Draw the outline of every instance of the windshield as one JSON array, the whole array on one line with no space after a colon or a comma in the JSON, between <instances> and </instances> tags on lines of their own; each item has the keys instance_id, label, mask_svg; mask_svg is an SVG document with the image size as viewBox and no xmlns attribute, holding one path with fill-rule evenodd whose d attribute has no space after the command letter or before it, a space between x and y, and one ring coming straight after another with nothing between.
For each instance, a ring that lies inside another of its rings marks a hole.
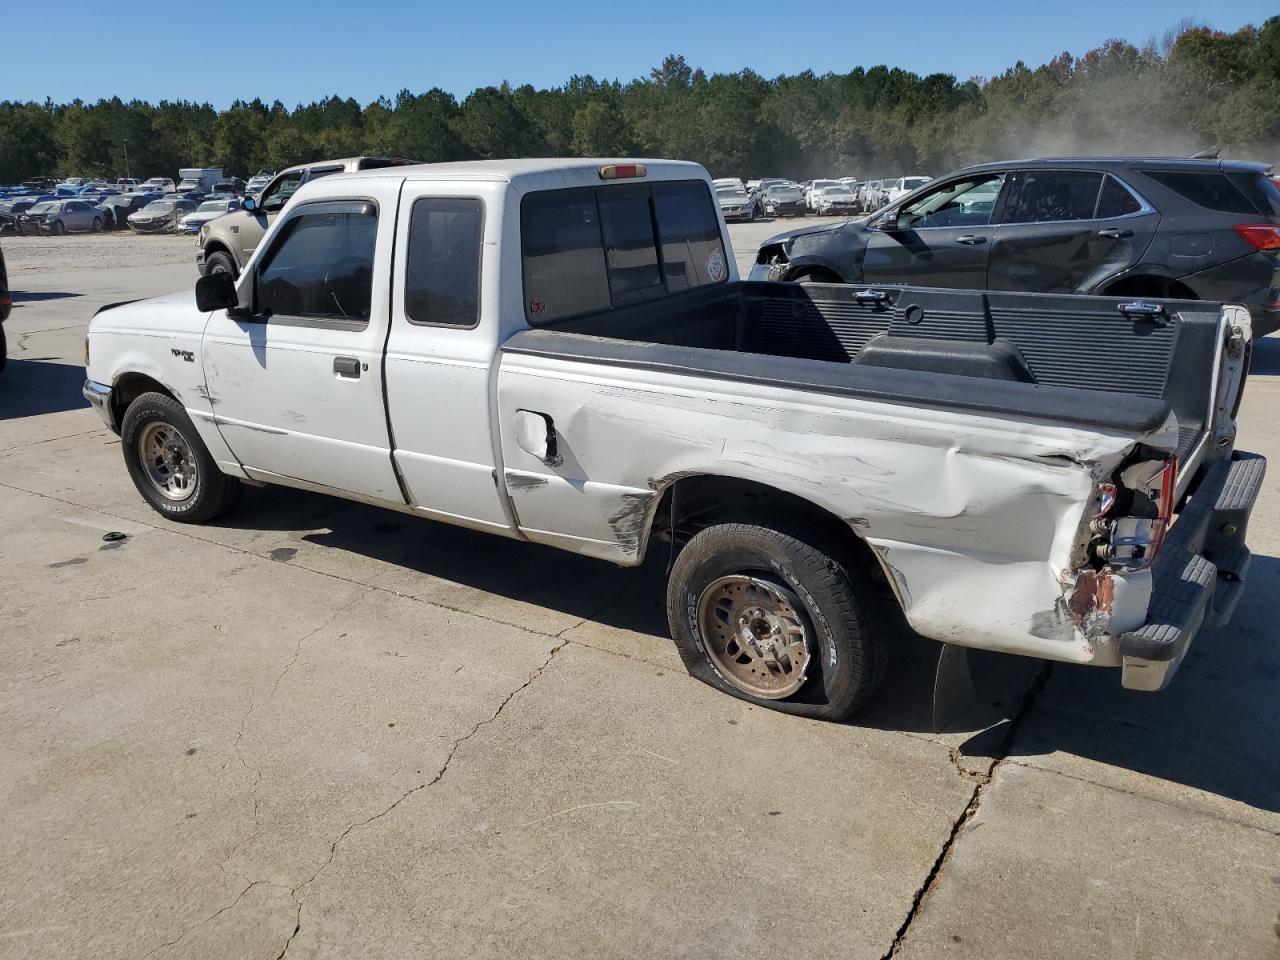
<instances>
[{"instance_id":1,"label":"windshield","mask_svg":"<svg viewBox=\"0 0 1280 960\"><path fill-rule=\"evenodd\" d=\"M36 214L54 212L59 212L61 209L61 203L45 202L35 204L30 209L29 213Z\"/></svg>"},{"instance_id":2,"label":"windshield","mask_svg":"<svg viewBox=\"0 0 1280 960\"><path fill-rule=\"evenodd\" d=\"M914 178L905 178L903 184L905 189L913 190L931 181L929 178L921 177L916 177Z\"/></svg>"},{"instance_id":3,"label":"windshield","mask_svg":"<svg viewBox=\"0 0 1280 960\"><path fill-rule=\"evenodd\" d=\"M842 194L846 194L849 192L848 187L841 185L836 185L823 188L821 192L825 195Z\"/></svg>"},{"instance_id":4,"label":"windshield","mask_svg":"<svg viewBox=\"0 0 1280 960\"><path fill-rule=\"evenodd\" d=\"M773 194L780 194L798 192L798 188L787 185L774 185L767 188L767 192Z\"/></svg>"},{"instance_id":5,"label":"windshield","mask_svg":"<svg viewBox=\"0 0 1280 960\"><path fill-rule=\"evenodd\" d=\"M228 206L227 201L211 201L200 204L195 212L202 213L225 212Z\"/></svg>"},{"instance_id":6,"label":"windshield","mask_svg":"<svg viewBox=\"0 0 1280 960\"><path fill-rule=\"evenodd\" d=\"M158 213L171 212L175 206L173 201L155 201L144 207L144 212Z\"/></svg>"}]
</instances>

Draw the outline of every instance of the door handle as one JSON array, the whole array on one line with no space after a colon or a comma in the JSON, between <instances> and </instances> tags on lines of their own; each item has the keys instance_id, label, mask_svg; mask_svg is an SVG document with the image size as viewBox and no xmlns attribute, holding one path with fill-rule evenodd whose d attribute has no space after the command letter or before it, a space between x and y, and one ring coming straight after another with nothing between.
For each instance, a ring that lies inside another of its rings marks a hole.
<instances>
[{"instance_id":1,"label":"door handle","mask_svg":"<svg viewBox=\"0 0 1280 960\"><path fill-rule=\"evenodd\" d=\"M986 242L986 238L983 236L969 235L964 235L957 238L957 243L967 245L978 245Z\"/></svg>"},{"instance_id":2,"label":"door handle","mask_svg":"<svg viewBox=\"0 0 1280 960\"><path fill-rule=\"evenodd\" d=\"M361 371L361 364L358 358L344 356L334 357L333 364L333 369L339 376L352 379L359 379Z\"/></svg>"},{"instance_id":3,"label":"door handle","mask_svg":"<svg viewBox=\"0 0 1280 960\"><path fill-rule=\"evenodd\" d=\"M1131 229L1109 228L1105 228L1098 231L1098 236L1100 237L1116 239L1129 238L1133 236L1133 232Z\"/></svg>"}]
</instances>

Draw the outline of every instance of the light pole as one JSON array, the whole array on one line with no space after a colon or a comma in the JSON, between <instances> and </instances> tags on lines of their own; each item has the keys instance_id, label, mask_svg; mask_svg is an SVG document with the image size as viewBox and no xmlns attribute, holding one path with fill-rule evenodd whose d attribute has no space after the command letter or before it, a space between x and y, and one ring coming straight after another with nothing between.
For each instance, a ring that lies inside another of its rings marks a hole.
<instances>
[{"instance_id":1,"label":"light pole","mask_svg":"<svg viewBox=\"0 0 1280 960\"><path fill-rule=\"evenodd\" d=\"M124 152L124 158L126 170L126 179L131 176L129 168L129 164L127 150L127 139L123 139L122 141Z\"/></svg>"}]
</instances>

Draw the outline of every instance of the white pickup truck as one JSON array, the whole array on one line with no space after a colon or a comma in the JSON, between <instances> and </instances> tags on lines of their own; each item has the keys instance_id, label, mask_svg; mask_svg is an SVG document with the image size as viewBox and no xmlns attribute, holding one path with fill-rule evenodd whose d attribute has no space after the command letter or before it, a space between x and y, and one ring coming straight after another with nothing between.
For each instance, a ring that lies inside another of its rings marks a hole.
<instances>
[{"instance_id":1,"label":"white pickup truck","mask_svg":"<svg viewBox=\"0 0 1280 960\"><path fill-rule=\"evenodd\" d=\"M1249 313L1235 305L908 288L740 282L709 177L699 165L668 161L516 160L401 167L321 178L297 190L236 282L226 273L201 277L193 292L103 308L89 326L86 395L121 438L125 463L140 493L166 518L208 522L229 505L243 482L285 484L634 566L653 548L669 551L669 628L691 673L733 695L793 713L839 719L865 703L881 677L900 610L913 630L946 643L1120 669L1123 686L1152 691L1166 684L1196 634L1231 615L1247 570L1246 524L1266 467L1262 457L1234 451L1235 421L1251 345Z\"/></svg>"}]
</instances>

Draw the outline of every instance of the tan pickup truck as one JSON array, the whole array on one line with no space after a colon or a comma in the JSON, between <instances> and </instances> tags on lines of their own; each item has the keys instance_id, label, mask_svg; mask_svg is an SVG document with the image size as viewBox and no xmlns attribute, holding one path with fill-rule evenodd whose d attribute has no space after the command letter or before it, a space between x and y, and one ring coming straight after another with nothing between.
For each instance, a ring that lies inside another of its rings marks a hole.
<instances>
[{"instance_id":1,"label":"tan pickup truck","mask_svg":"<svg viewBox=\"0 0 1280 960\"><path fill-rule=\"evenodd\" d=\"M335 160L318 161L289 167L276 176L258 197L247 197L241 210L209 222L198 232L196 262L201 274L224 272L238 278L243 265L249 260L270 224L296 190L303 184L332 174L407 165L418 161L384 157L357 157Z\"/></svg>"}]
</instances>

